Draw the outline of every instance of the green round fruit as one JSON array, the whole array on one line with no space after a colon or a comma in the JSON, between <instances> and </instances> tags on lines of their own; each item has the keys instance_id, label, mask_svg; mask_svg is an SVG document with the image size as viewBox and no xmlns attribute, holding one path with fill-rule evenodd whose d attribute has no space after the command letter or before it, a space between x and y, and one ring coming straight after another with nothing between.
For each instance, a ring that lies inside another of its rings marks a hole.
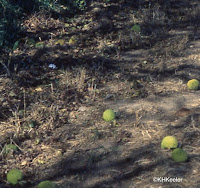
<instances>
[{"instance_id":1,"label":"green round fruit","mask_svg":"<svg viewBox=\"0 0 200 188\"><path fill-rule=\"evenodd\" d=\"M16 169L14 169L10 170L7 174L7 180L10 184L14 185L18 184L18 181L22 180L23 176L23 174L20 170Z\"/></svg>"},{"instance_id":2,"label":"green round fruit","mask_svg":"<svg viewBox=\"0 0 200 188\"><path fill-rule=\"evenodd\" d=\"M164 138L161 143L161 148L164 149L171 149L179 147L178 146L178 142L176 138L177 137L171 136L168 136L164 137Z\"/></svg>"},{"instance_id":3,"label":"green round fruit","mask_svg":"<svg viewBox=\"0 0 200 188\"><path fill-rule=\"evenodd\" d=\"M187 87L191 90L197 90L199 87L199 81L195 79L191 79L193 80L189 80L187 84Z\"/></svg>"},{"instance_id":4,"label":"green round fruit","mask_svg":"<svg viewBox=\"0 0 200 188\"><path fill-rule=\"evenodd\" d=\"M174 161L177 162L185 162L188 158L187 154L184 150L180 148L175 148L177 149L174 149L171 156Z\"/></svg>"},{"instance_id":5,"label":"green round fruit","mask_svg":"<svg viewBox=\"0 0 200 188\"><path fill-rule=\"evenodd\" d=\"M55 184L50 181L46 180L48 181L43 181L38 184L37 188L55 188Z\"/></svg>"},{"instance_id":6,"label":"green round fruit","mask_svg":"<svg viewBox=\"0 0 200 188\"><path fill-rule=\"evenodd\" d=\"M107 122L113 121L115 118L115 113L112 109L108 109L104 111L103 115L103 119Z\"/></svg>"},{"instance_id":7,"label":"green round fruit","mask_svg":"<svg viewBox=\"0 0 200 188\"><path fill-rule=\"evenodd\" d=\"M139 25L136 24L132 26L131 30L135 32L136 33L140 33L141 29Z\"/></svg>"}]
</instances>

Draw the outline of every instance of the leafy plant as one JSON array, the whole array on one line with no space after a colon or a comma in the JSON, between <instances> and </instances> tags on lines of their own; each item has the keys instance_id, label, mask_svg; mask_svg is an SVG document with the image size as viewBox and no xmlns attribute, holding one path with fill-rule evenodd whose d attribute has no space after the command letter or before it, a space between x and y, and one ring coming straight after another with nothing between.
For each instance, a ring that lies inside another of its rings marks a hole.
<instances>
[{"instance_id":1,"label":"leafy plant","mask_svg":"<svg viewBox=\"0 0 200 188\"><path fill-rule=\"evenodd\" d=\"M12 3L10 3L10 1L5 0L1 0L0 3L0 47L7 46L11 45L11 41L16 37L16 34L20 28L17 20L21 14L21 9L19 6Z\"/></svg>"},{"instance_id":2,"label":"leafy plant","mask_svg":"<svg viewBox=\"0 0 200 188\"><path fill-rule=\"evenodd\" d=\"M18 147L16 145L12 144L6 144L3 149L2 152L4 155L8 155L10 153L14 152L18 150Z\"/></svg>"},{"instance_id":3,"label":"leafy plant","mask_svg":"<svg viewBox=\"0 0 200 188\"><path fill-rule=\"evenodd\" d=\"M75 0L74 3L74 4L78 9L83 10L86 8L86 1L84 0Z\"/></svg>"},{"instance_id":4,"label":"leafy plant","mask_svg":"<svg viewBox=\"0 0 200 188\"><path fill-rule=\"evenodd\" d=\"M36 122L32 120L31 120L28 125L30 128L34 128L36 126Z\"/></svg>"},{"instance_id":5,"label":"leafy plant","mask_svg":"<svg viewBox=\"0 0 200 188\"><path fill-rule=\"evenodd\" d=\"M16 145L12 144L6 144L5 147L6 151L12 150L17 151L17 149L18 149Z\"/></svg>"},{"instance_id":6,"label":"leafy plant","mask_svg":"<svg viewBox=\"0 0 200 188\"><path fill-rule=\"evenodd\" d=\"M37 42L35 45L36 48L43 48L44 47L44 43L42 42Z\"/></svg>"},{"instance_id":7,"label":"leafy plant","mask_svg":"<svg viewBox=\"0 0 200 188\"><path fill-rule=\"evenodd\" d=\"M13 46L13 50L16 50L19 46L19 41L16 41Z\"/></svg>"}]
</instances>

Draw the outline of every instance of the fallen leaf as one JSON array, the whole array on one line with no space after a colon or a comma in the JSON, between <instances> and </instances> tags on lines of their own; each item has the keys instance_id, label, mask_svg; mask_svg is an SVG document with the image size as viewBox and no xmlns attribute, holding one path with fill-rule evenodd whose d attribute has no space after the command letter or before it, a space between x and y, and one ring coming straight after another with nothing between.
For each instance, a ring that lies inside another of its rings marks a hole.
<instances>
[{"instance_id":1,"label":"fallen leaf","mask_svg":"<svg viewBox=\"0 0 200 188\"><path fill-rule=\"evenodd\" d=\"M60 109L61 112L66 112L68 110L66 109Z\"/></svg>"},{"instance_id":2,"label":"fallen leaf","mask_svg":"<svg viewBox=\"0 0 200 188\"><path fill-rule=\"evenodd\" d=\"M27 163L27 161L22 161L21 164L23 166L25 166Z\"/></svg>"},{"instance_id":3,"label":"fallen leaf","mask_svg":"<svg viewBox=\"0 0 200 188\"><path fill-rule=\"evenodd\" d=\"M59 45L64 45L65 41L62 39L60 39L54 44Z\"/></svg>"},{"instance_id":4,"label":"fallen leaf","mask_svg":"<svg viewBox=\"0 0 200 188\"><path fill-rule=\"evenodd\" d=\"M39 159L36 161L40 164L44 164L44 161Z\"/></svg>"},{"instance_id":5,"label":"fallen leaf","mask_svg":"<svg viewBox=\"0 0 200 188\"><path fill-rule=\"evenodd\" d=\"M35 89L35 91L40 92L42 92L44 90L40 87L39 87Z\"/></svg>"}]
</instances>

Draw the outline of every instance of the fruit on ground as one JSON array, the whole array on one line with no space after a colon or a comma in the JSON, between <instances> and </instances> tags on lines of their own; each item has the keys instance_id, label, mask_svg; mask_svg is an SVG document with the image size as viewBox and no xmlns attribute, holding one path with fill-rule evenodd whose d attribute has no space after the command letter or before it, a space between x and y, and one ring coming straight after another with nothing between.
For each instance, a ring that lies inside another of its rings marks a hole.
<instances>
[{"instance_id":1,"label":"fruit on ground","mask_svg":"<svg viewBox=\"0 0 200 188\"><path fill-rule=\"evenodd\" d=\"M55 184L50 181L46 180L48 181L43 181L38 184L37 188L55 188Z\"/></svg>"},{"instance_id":2,"label":"fruit on ground","mask_svg":"<svg viewBox=\"0 0 200 188\"><path fill-rule=\"evenodd\" d=\"M197 90L199 87L199 81L195 79L191 79L193 80L189 80L187 84L187 87L191 90Z\"/></svg>"},{"instance_id":3,"label":"fruit on ground","mask_svg":"<svg viewBox=\"0 0 200 188\"><path fill-rule=\"evenodd\" d=\"M14 185L18 184L18 181L22 180L23 177L23 173L18 169L14 169L10 170L7 174L7 180L10 184Z\"/></svg>"},{"instance_id":4,"label":"fruit on ground","mask_svg":"<svg viewBox=\"0 0 200 188\"><path fill-rule=\"evenodd\" d=\"M113 121L115 118L115 113L112 109L108 109L106 110L105 110L103 114L103 118L106 122Z\"/></svg>"},{"instance_id":5,"label":"fruit on ground","mask_svg":"<svg viewBox=\"0 0 200 188\"><path fill-rule=\"evenodd\" d=\"M137 33L139 33L141 30L140 26L136 24L132 26L131 30Z\"/></svg>"},{"instance_id":6,"label":"fruit on ground","mask_svg":"<svg viewBox=\"0 0 200 188\"><path fill-rule=\"evenodd\" d=\"M188 158L186 151L184 151L184 150L180 148L175 148L177 149L174 149L171 156L174 161L177 162L185 162Z\"/></svg>"},{"instance_id":7,"label":"fruit on ground","mask_svg":"<svg viewBox=\"0 0 200 188\"><path fill-rule=\"evenodd\" d=\"M177 137L171 136L168 136L164 137L161 143L161 148L164 149L171 149L179 147L178 146L178 142L176 138Z\"/></svg>"}]
</instances>

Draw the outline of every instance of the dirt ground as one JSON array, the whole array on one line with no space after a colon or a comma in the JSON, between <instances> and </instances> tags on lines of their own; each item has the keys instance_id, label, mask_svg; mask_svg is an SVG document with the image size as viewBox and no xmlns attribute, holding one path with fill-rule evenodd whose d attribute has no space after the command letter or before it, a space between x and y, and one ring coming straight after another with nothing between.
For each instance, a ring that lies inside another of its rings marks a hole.
<instances>
[{"instance_id":1,"label":"dirt ground","mask_svg":"<svg viewBox=\"0 0 200 188\"><path fill-rule=\"evenodd\" d=\"M51 18L44 12L33 15L24 20L24 25L29 33L21 40L20 45L9 57L10 65L3 69L0 81L0 120L0 188L7 188L11 187L6 181L6 173L13 168L21 169L24 174L24 181L15 187L36 187L39 182L45 180L51 180L60 188L158 188L195 188L200 187L199 175L200 171L200 126L200 90L192 91L187 88L187 81L194 78L199 79L200 71L200 39L199 20L200 4L196 1L189 1L183 0L164 5L159 1L136 3L125 1L118 3L92 3L89 10L75 18L66 20ZM168 135L176 136L180 145L189 155L188 161L184 163L175 163L170 156L172 151L160 149L161 140ZM102 114L109 107L117 113L117 125L103 121ZM7 154L3 153L4 145L10 143L15 144L19 150ZM180 178L181 182L155 182L158 177ZM42 46L38 48L28 45L27 38L39 39ZM135 33L130 29L134 23L141 25L141 33ZM77 42L70 44L69 39L74 35L78 37ZM56 65L58 69L52 69L47 66L52 63ZM42 28L45 22L47 28Z\"/></svg>"}]
</instances>

